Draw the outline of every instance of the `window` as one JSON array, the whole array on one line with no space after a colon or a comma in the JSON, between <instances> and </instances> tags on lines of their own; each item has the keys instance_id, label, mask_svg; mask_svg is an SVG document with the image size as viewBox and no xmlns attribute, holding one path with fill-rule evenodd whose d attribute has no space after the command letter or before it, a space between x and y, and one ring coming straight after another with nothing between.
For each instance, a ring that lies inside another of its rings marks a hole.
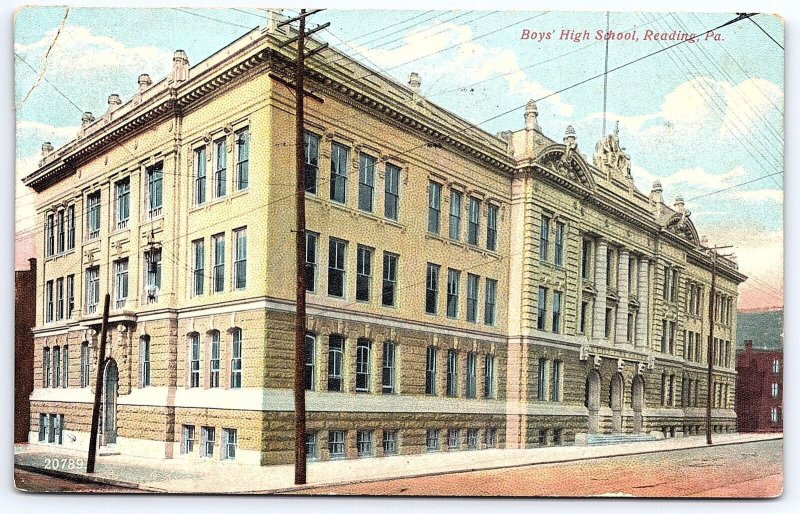
<instances>
[{"instance_id":1,"label":"window","mask_svg":"<svg viewBox=\"0 0 800 514\"><path fill-rule=\"evenodd\" d=\"M449 234L450 239L458 241L460 237L461 208L462 200L462 193L451 189L450 198Z\"/></svg>"},{"instance_id":2,"label":"window","mask_svg":"<svg viewBox=\"0 0 800 514\"><path fill-rule=\"evenodd\" d=\"M487 325L494 325L496 322L496 300L497 280L486 278L486 291L484 313L484 323Z\"/></svg>"},{"instance_id":3,"label":"window","mask_svg":"<svg viewBox=\"0 0 800 514\"><path fill-rule=\"evenodd\" d=\"M74 275L68 275L66 278L66 307L65 318L71 319L73 316L75 302L74 295L75 291L74 284Z\"/></svg>"},{"instance_id":4,"label":"window","mask_svg":"<svg viewBox=\"0 0 800 514\"><path fill-rule=\"evenodd\" d=\"M319 235L315 233L306 231L306 250L305 283L306 291L312 292L316 291L317 263L317 250Z\"/></svg>"},{"instance_id":5,"label":"window","mask_svg":"<svg viewBox=\"0 0 800 514\"><path fill-rule=\"evenodd\" d=\"M247 228L241 228L233 231L234 245L233 280L234 289L239 290L246 288L247 278Z\"/></svg>"},{"instance_id":6,"label":"window","mask_svg":"<svg viewBox=\"0 0 800 514\"><path fill-rule=\"evenodd\" d=\"M114 262L114 274L115 280L114 284L115 294L115 307L119 309L123 308L126 303L128 295L128 258Z\"/></svg>"},{"instance_id":7,"label":"window","mask_svg":"<svg viewBox=\"0 0 800 514\"><path fill-rule=\"evenodd\" d=\"M231 367L230 388L242 388L242 358L243 354L242 337L242 330L238 328L232 329L231 356Z\"/></svg>"},{"instance_id":8,"label":"window","mask_svg":"<svg viewBox=\"0 0 800 514\"><path fill-rule=\"evenodd\" d=\"M560 402L562 399L561 391L562 381L562 373L563 363L557 359L552 362L552 380L551 397L551 401L556 402Z\"/></svg>"},{"instance_id":9,"label":"window","mask_svg":"<svg viewBox=\"0 0 800 514\"><path fill-rule=\"evenodd\" d=\"M770 413L770 421L773 423L778 423L779 419L778 407L772 407Z\"/></svg>"},{"instance_id":10,"label":"window","mask_svg":"<svg viewBox=\"0 0 800 514\"><path fill-rule=\"evenodd\" d=\"M195 205L201 205L205 203L206 199L206 190L207 186L206 181L206 146L202 146L194 150L195 173L194 188L194 201Z\"/></svg>"},{"instance_id":11,"label":"window","mask_svg":"<svg viewBox=\"0 0 800 514\"><path fill-rule=\"evenodd\" d=\"M305 440L306 460L316 460L318 456L317 433L315 432L305 433Z\"/></svg>"},{"instance_id":12,"label":"window","mask_svg":"<svg viewBox=\"0 0 800 514\"><path fill-rule=\"evenodd\" d=\"M193 264L193 296L200 296L204 294L205 271L204 266L204 239L200 239L192 242Z\"/></svg>"},{"instance_id":13,"label":"window","mask_svg":"<svg viewBox=\"0 0 800 514\"><path fill-rule=\"evenodd\" d=\"M163 163L159 163L146 168L147 182L146 200L148 219L152 219L160 216L162 212L163 196Z\"/></svg>"},{"instance_id":14,"label":"window","mask_svg":"<svg viewBox=\"0 0 800 514\"><path fill-rule=\"evenodd\" d=\"M89 343L84 341L81 345L80 362L80 388L88 387L89 383L90 366Z\"/></svg>"},{"instance_id":15,"label":"window","mask_svg":"<svg viewBox=\"0 0 800 514\"><path fill-rule=\"evenodd\" d=\"M772 383L771 386L771 394L773 398L778 398L779 394L779 384L777 383Z\"/></svg>"},{"instance_id":16,"label":"window","mask_svg":"<svg viewBox=\"0 0 800 514\"><path fill-rule=\"evenodd\" d=\"M562 296L562 292L558 291L554 291L553 294L552 317L552 325L551 329L553 333L560 333L560 329L561 327L560 322L561 310Z\"/></svg>"},{"instance_id":17,"label":"window","mask_svg":"<svg viewBox=\"0 0 800 514\"><path fill-rule=\"evenodd\" d=\"M224 234L217 234L212 236L213 258L213 292L218 293L223 292L225 288L225 238Z\"/></svg>"},{"instance_id":18,"label":"window","mask_svg":"<svg viewBox=\"0 0 800 514\"><path fill-rule=\"evenodd\" d=\"M225 136L214 141L213 146L215 159L213 180L214 184L214 198L220 198L226 196L227 176L226 170L227 164L227 145Z\"/></svg>"},{"instance_id":19,"label":"window","mask_svg":"<svg viewBox=\"0 0 800 514\"><path fill-rule=\"evenodd\" d=\"M150 344L150 338L147 334L140 337L139 344L139 387L146 387L151 385L150 364L151 351Z\"/></svg>"},{"instance_id":20,"label":"window","mask_svg":"<svg viewBox=\"0 0 800 514\"><path fill-rule=\"evenodd\" d=\"M343 360L344 340L342 336L333 334L329 336L328 359L328 385L327 389L330 391L342 391L342 370Z\"/></svg>"},{"instance_id":21,"label":"window","mask_svg":"<svg viewBox=\"0 0 800 514\"><path fill-rule=\"evenodd\" d=\"M470 352L467 354L466 367L466 390L465 394L467 398L476 398L476 364L477 356L475 352Z\"/></svg>"},{"instance_id":22,"label":"window","mask_svg":"<svg viewBox=\"0 0 800 514\"><path fill-rule=\"evenodd\" d=\"M207 458L211 458L213 457L215 441L215 430L213 427L209 427L203 426L201 429L201 457Z\"/></svg>"},{"instance_id":23,"label":"window","mask_svg":"<svg viewBox=\"0 0 800 514\"><path fill-rule=\"evenodd\" d=\"M395 373L396 347L394 343L389 341L383 342L382 373L382 377L381 381L382 385L382 393L387 394L391 394L395 392Z\"/></svg>"},{"instance_id":24,"label":"window","mask_svg":"<svg viewBox=\"0 0 800 514\"><path fill-rule=\"evenodd\" d=\"M478 429L474 428L468 428L467 431L467 446L469 450L474 450L478 449Z\"/></svg>"},{"instance_id":25,"label":"window","mask_svg":"<svg viewBox=\"0 0 800 514\"><path fill-rule=\"evenodd\" d=\"M383 455L393 455L397 454L397 430L384 430L383 433L382 443L383 447Z\"/></svg>"},{"instance_id":26,"label":"window","mask_svg":"<svg viewBox=\"0 0 800 514\"><path fill-rule=\"evenodd\" d=\"M484 398L491 399L495 397L495 380L494 376L495 372L495 359L493 355L488 354L485 356L484 379Z\"/></svg>"},{"instance_id":27,"label":"window","mask_svg":"<svg viewBox=\"0 0 800 514\"><path fill-rule=\"evenodd\" d=\"M671 298L670 290L672 283L671 274L672 276L672 269L668 266L664 266L664 278L662 295L662 299L667 300Z\"/></svg>"},{"instance_id":28,"label":"window","mask_svg":"<svg viewBox=\"0 0 800 514\"><path fill-rule=\"evenodd\" d=\"M374 180L376 159L373 157L361 152L359 162L359 185L358 208L365 212L373 212L374 185Z\"/></svg>"},{"instance_id":29,"label":"window","mask_svg":"<svg viewBox=\"0 0 800 514\"><path fill-rule=\"evenodd\" d=\"M636 311L633 310L628 312L627 317L627 340L630 344L635 342L635 321Z\"/></svg>"},{"instance_id":30,"label":"window","mask_svg":"<svg viewBox=\"0 0 800 514\"><path fill-rule=\"evenodd\" d=\"M394 306L395 304L396 289L397 283L397 269L398 255L386 252L383 253L383 276L382 299L382 306Z\"/></svg>"},{"instance_id":31,"label":"window","mask_svg":"<svg viewBox=\"0 0 800 514\"><path fill-rule=\"evenodd\" d=\"M554 266L562 267L564 263L564 242L565 224L557 221L555 232L555 243L554 248L555 252L554 259Z\"/></svg>"},{"instance_id":32,"label":"window","mask_svg":"<svg viewBox=\"0 0 800 514\"><path fill-rule=\"evenodd\" d=\"M346 248L347 243L341 240L330 238L329 245L328 285L328 295L336 297L344 297L344 280L345 270Z\"/></svg>"},{"instance_id":33,"label":"window","mask_svg":"<svg viewBox=\"0 0 800 514\"><path fill-rule=\"evenodd\" d=\"M47 215L45 227L46 251L46 256L51 256L55 254L55 215L51 213Z\"/></svg>"},{"instance_id":34,"label":"window","mask_svg":"<svg viewBox=\"0 0 800 514\"><path fill-rule=\"evenodd\" d=\"M348 170L349 148L336 143L332 143L331 162L330 200L342 204L346 203L346 195Z\"/></svg>"},{"instance_id":35,"label":"window","mask_svg":"<svg viewBox=\"0 0 800 514\"><path fill-rule=\"evenodd\" d=\"M43 377L42 384L44 388L50 387L51 383L51 370L50 351L50 347L44 347L42 355Z\"/></svg>"},{"instance_id":36,"label":"window","mask_svg":"<svg viewBox=\"0 0 800 514\"><path fill-rule=\"evenodd\" d=\"M145 253L144 258L146 264L145 277L145 291L147 304L158 302L161 284L162 268L161 264L162 249L154 249Z\"/></svg>"},{"instance_id":37,"label":"window","mask_svg":"<svg viewBox=\"0 0 800 514\"><path fill-rule=\"evenodd\" d=\"M448 429L448 450L453 451L459 450L460 444L460 433L459 429Z\"/></svg>"},{"instance_id":38,"label":"window","mask_svg":"<svg viewBox=\"0 0 800 514\"><path fill-rule=\"evenodd\" d=\"M448 269L448 279L447 302L446 309L447 307L447 316L451 318L456 318L458 314L458 295L460 276L460 271L452 269Z\"/></svg>"},{"instance_id":39,"label":"window","mask_svg":"<svg viewBox=\"0 0 800 514\"><path fill-rule=\"evenodd\" d=\"M670 302L676 302L677 298L679 283L679 273L677 269L672 271L672 277L671 275L672 282L670 286Z\"/></svg>"},{"instance_id":40,"label":"window","mask_svg":"<svg viewBox=\"0 0 800 514\"><path fill-rule=\"evenodd\" d=\"M210 340L209 365L209 388L216 388L220 386L220 332L215 330L210 333L211 342Z\"/></svg>"},{"instance_id":41,"label":"window","mask_svg":"<svg viewBox=\"0 0 800 514\"><path fill-rule=\"evenodd\" d=\"M773 361L772 370L773 374L779 374L780 372L780 363L779 359L774 359Z\"/></svg>"},{"instance_id":42,"label":"window","mask_svg":"<svg viewBox=\"0 0 800 514\"><path fill-rule=\"evenodd\" d=\"M440 447L439 433L439 429L426 429L426 450L429 452L434 452L439 451Z\"/></svg>"},{"instance_id":43,"label":"window","mask_svg":"<svg viewBox=\"0 0 800 514\"><path fill-rule=\"evenodd\" d=\"M49 322L53 321L54 317L54 300L53 283L53 279L46 282L45 290L46 308L45 321Z\"/></svg>"},{"instance_id":44,"label":"window","mask_svg":"<svg viewBox=\"0 0 800 514\"><path fill-rule=\"evenodd\" d=\"M329 457L332 459L339 459L344 458L344 431L336 430L328 431L328 447Z\"/></svg>"},{"instance_id":45,"label":"window","mask_svg":"<svg viewBox=\"0 0 800 514\"><path fill-rule=\"evenodd\" d=\"M305 158L305 191L311 194L317 194L318 170L320 136L309 132L304 132Z\"/></svg>"},{"instance_id":46,"label":"window","mask_svg":"<svg viewBox=\"0 0 800 514\"><path fill-rule=\"evenodd\" d=\"M223 428L222 433L222 460L234 460L236 455L236 450L238 442L237 431L236 429L227 428Z\"/></svg>"},{"instance_id":47,"label":"window","mask_svg":"<svg viewBox=\"0 0 800 514\"><path fill-rule=\"evenodd\" d=\"M368 248L360 245L357 248L356 292L356 300L361 301L369 301L370 297L371 271L373 249Z\"/></svg>"},{"instance_id":48,"label":"window","mask_svg":"<svg viewBox=\"0 0 800 514\"><path fill-rule=\"evenodd\" d=\"M543 287L539 287L538 290L537 317L537 329L544 330L546 322L545 318L546 314L547 289Z\"/></svg>"},{"instance_id":49,"label":"window","mask_svg":"<svg viewBox=\"0 0 800 514\"><path fill-rule=\"evenodd\" d=\"M61 253L64 251L65 235L65 228L64 211L60 209L57 214L57 232L56 249L57 253Z\"/></svg>"},{"instance_id":50,"label":"window","mask_svg":"<svg viewBox=\"0 0 800 514\"><path fill-rule=\"evenodd\" d=\"M628 269L628 292L635 294L636 290L636 283L637 275L636 277L637 262L635 256L629 254Z\"/></svg>"},{"instance_id":51,"label":"window","mask_svg":"<svg viewBox=\"0 0 800 514\"><path fill-rule=\"evenodd\" d=\"M478 244L479 225L480 201L473 197L468 197L468 223L467 240L468 244L474 245Z\"/></svg>"},{"instance_id":52,"label":"window","mask_svg":"<svg viewBox=\"0 0 800 514\"><path fill-rule=\"evenodd\" d=\"M200 335L197 333L193 333L189 335L189 388L200 387Z\"/></svg>"},{"instance_id":53,"label":"window","mask_svg":"<svg viewBox=\"0 0 800 514\"><path fill-rule=\"evenodd\" d=\"M182 435L181 454L190 454L194 452L195 438L195 426L191 425L182 425Z\"/></svg>"},{"instance_id":54,"label":"window","mask_svg":"<svg viewBox=\"0 0 800 514\"><path fill-rule=\"evenodd\" d=\"M235 139L237 151L236 168L236 182L235 186L237 190L243 190L248 188L249 182L249 128L246 127L239 130L235 133Z\"/></svg>"},{"instance_id":55,"label":"window","mask_svg":"<svg viewBox=\"0 0 800 514\"><path fill-rule=\"evenodd\" d=\"M98 191L87 196L87 210L86 214L87 224L87 232L89 240L99 237L100 231L100 192ZM52 228L50 233L52 234Z\"/></svg>"},{"instance_id":56,"label":"window","mask_svg":"<svg viewBox=\"0 0 800 514\"><path fill-rule=\"evenodd\" d=\"M487 242L486 244L487 250L496 251L497 245L497 222L499 207L496 205L488 204L487 221Z\"/></svg>"},{"instance_id":57,"label":"window","mask_svg":"<svg viewBox=\"0 0 800 514\"><path fill-rule=\"evenodd\" d=\"M358 430L356 439L358 456L361 457L370 457L374 456L374 447L373 430Z\"/></svg>"},{"instance_id":58,"label":"window","mask_svg":"<svg viewBox=\"0 0 800 514\"><path fill-rule=\"evenodd\" d=\"M75 243L75 205L69 205L66 210L67 238L66 246L66 250L70 250L74 249Z\"/></svg>"},{"instance_id":59,"label":"window","mask_svg":"<svg viewBox=\"0 0 800 514\"><path fill-rule=\"evenodd\" d=\"M305 359L304 374L304 382L306 390L315 390L315 373L316 351L316 335L312 333L307 332L305 336L305 350L304 355Z\"/></svg>"},{"instance_id":60,"label":"window","mask_svg":"<svg viewBox=\"0 0 800 514\"><path fill-rule=\"evenodd\" d=\"M356 379L355 388L356 392L369 392L371 383L371 341L360 337L357 342L356 355Z\"/></svg>"},{"instance_id":61,"label":"window","mask_svg":"<svg viewBox=\"0 0 800 514\"><path fill-rule=\"evenodd\" d=\"M546 429L540 429L538 435L538 445L539 447L543 447L547 446L548 436L548 430Z\"/></svg>"},{"instance_id":62,"label":"window","mask_svg":"<svg viewBox=\"0 0 800 514\"><path fill-rule=\"evenodd\" d=\"M606 286L613 286L615 282L616 278L616 274L612 273L614 267L615 251L611 248L607 248L606 259Z\"/></svg>"},{"instance_id":63,"label":"window","mask_svg":"<svg viewBox=\"0 0 800 514\"><path fill-rule=\"evenodd\" d=\"M537 392L537 399L544 402L547 398L547 359L541 357L538 362L538 369Z\"/></svg>"},{"instance_id":64,"label":"window","mask_svg":"<svg viewBox=\"0 0 800 514\"><path fill-rule=\"evenodd\" d=\"M477 322L478 297L479 279L478 275L468 274L467 289L467 301L466 320L469 322Z\"/></svg>"},{"instance_id":65,"label":"window","mask_svg":"<svg viewBox=\"0 0 800 514\"><path fill-rule=\"evenodd\" d=\"M428 209L428 232L434 234L439 234L440 230L441 199L442 185L432 181L429 182L428 195L429 204Z\"/></svg>"},{"instance_id":66,"label":"window","mask_svg":"<svg viewBox=\"0 0 800 514\"><path fill-rule=\"evenodd\" d=\"M432 263L427 263L426 282L426 291L425 312L429 314L437 314L438 281L440 266Z\"/></svg>"},{"instance_id":67,"label":"window","mask_svg":"<svg viewBox=\"0 0 800 514\"><path fill-rule=\"evenodd\" d=\"M53 367L53 377L51 385L53 387L59 387L61 380L61 354L59 346L55 346L52 351Z\"/></svg>"},{"instance_id":68,"label":"window","mask_svg":"<svg viewBox=\"0 0 800 514\"><path fill-rule=\"evenodd\" d=\"M496 428L487 428L485 433L486 439L486 449L495 448L496 444Z\"/></svg>"},{"instance_id":69,"label":"window","mask_svg":"<svg viewBox=\"0 0 800 514\"><path fill-rule=\"evenodd\" d=\"M432 346L427 347L426 362L425 393L429 395L436 395L437 386L436 388L437 362L437 348Z\"/></svg>"},{"instance_id":70,"label":"window","mask_svg":"<svg viewBox=\"0 0 800 514\"><path fill-rule=\"evenodd\" d=\"M613 336L613 331L615 324L615 309L612 307L607 307L606 310L604 333L605 338L611 339Z\"/></svg>"},{"instance_id":71,"label":"window","mask_svg":"<svg viewBox=\"0 0 800 514\"><path fill-rule=\"evenodd\" d=\"M388 219L397 221L399 216L399 181L401 169L393 164L387 163L386 168L385 185L384 216Z\"/></svg>"},{"instance_id":72,"label":"window","mask_svg":"<svg viewBox=\"0 0 800 514\"><path fill-rule=\"evenodd\" d=\"M458 358L456 350L452 349L447 350L446 373L446 396L453 397L457 396L457 360Z\"/></svg>"},{"instance_id":73,"label":"window","mask_svg":"<svg viewBox=\"0 0 800 514\"><path fill-rule=\"evenodd\" d=\"M62 387L66 388L69 387L69 345L64 345L62 349L62 358L63 362L62 369L63 367L62 382Z\"/></svg>"},{"instance_id":74,"label":"window","mask_svg":"<svg viewBox=\"0 0 800 514\"><path fill-rule=\"evenodd\" d=\"M540 246L539 251L540 260L545 262L548 260L549 248L549 238L550 218L544 216L541 218L540 231Z\"/></svg>"},{"instance_id":75,"label":"window","mask_svg":"<svg viewBox=\"0 0 800 514\"><path fill-rule=\"evenodd\" d=\"M553 445L558 446L562 445L563 443L563 429L558 428L553 430Z\"/></svg>"},{"instance_id":76,"label":"window","mask_svg":"<svg viewBox=\"0 0 800 514\"><path fill-rule=\"evenodd\" d=\"M130 183L129 179L125 179L115 184L115 199L116 229L123 229L127 227L130 214Z\"/></svg>"},{"instance_id":77,"label":"window","mask_svg":"<svg viewBox=\"0 0 800 514\"><path fill-rule=\"evenodd\" d=\"M589 309L589 302L585 300L581 302L581 306L579 318L579 333L586 334L587 324L587 320Z\"/></svg>"},{"instance_id":78,"label":"window","mask_svg":"<svg viewBox=\"0 0 800 514\"><path fill-rule=\"evenodd\" d=\"M592 244L591 240L584 239L582 243L582 252L581 271L581 275L582 279L589 280L591 275L591 260Z\"/></svg>"},{"instance_id":79,"label":"window","mask_svg":"<svg viewBox=\"0 0 800 514\"><path fill-rule=\"evenodd\" d=\"M86 269L86 304L87 314L96 314L100 294L99 287L99 266L95 266L90 268Z\"/></svg>"}]
</instances>

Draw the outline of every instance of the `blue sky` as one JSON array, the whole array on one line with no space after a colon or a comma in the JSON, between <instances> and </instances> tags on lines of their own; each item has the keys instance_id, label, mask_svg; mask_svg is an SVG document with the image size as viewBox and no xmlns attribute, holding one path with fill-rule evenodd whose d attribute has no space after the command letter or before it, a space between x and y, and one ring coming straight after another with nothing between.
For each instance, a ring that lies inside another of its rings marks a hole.
<instances>
[{"instance_id":1,"label":"blue sky","mask_svg":"<svg viewBox=\"0 0 800 514\"><path fill-rule=\"evenodd\" d=\"M783 174L756 180L783 170L783 51L748 19L719 30L721 38L682 44L609 74L608 79L608 131L619 119L621 142L631 156L637 186L646 193L655 177L664 184L666 200L682 194L700 232L717 244L733 244L741 269L755 278L741 288L743 306L783 304ZM330 30L319 33L321 40L405 83L411 70L420 73L424 96L475 123L565 88L604 71L605 43L593 39L597 30L606 30L606 13L458 11L327 11L313 17L314 23L331 22ZM73 137L83 110L103 114L109 93L119 93L125 102L135 92L137 75L147 72L157 81L167 73L174 49L184 49L193 65L262 22L264 12L251 8L239 10L120 9L72 8L48 59L44 77L64 92L80 111L43 82L31 90L44 63L44 55L64 17L65 8L39 7L20 10L15 21L15 51L37 71L16 60L16 101L17 109L17 176L33 171L42 141L50 140L58 147ZM602 132L603 82L600 78L539 101L539 120L545 134L559 141L567 124L575 125L580 150L590 158ZM610 13L609 28L622 32L635 30L639 40L609 42L609 69L657 51L672 42L644 41L645 31L702 33L735 17L731 14ZM480 125L491 133L522 128L522 108ZM16 220L20 229L30 226L30 193L19 186ZM754 20L783 45L783 26L777 17L759 14ZM588 31L593 38L579 42L559 39L562 30ZM551 35L543 41L520 39L524 30Z\"/></svg>"}]
</instances>

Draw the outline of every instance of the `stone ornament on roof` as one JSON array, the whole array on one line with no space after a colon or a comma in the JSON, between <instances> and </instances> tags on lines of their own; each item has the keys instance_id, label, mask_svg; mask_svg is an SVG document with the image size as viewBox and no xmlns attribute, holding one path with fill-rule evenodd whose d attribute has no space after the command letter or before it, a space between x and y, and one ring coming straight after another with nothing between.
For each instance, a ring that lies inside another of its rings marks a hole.
<instances>
[{"instance_id":1,"label":"stone ornament on roof","mask_svg":"<svg viewBox=\"0 0 800 514\"><path fill-rule=\"evenodd\" d=\"M631 170L631 164L630 157L620 145L619 136L619 123L617 120L613 133L607 135L598 142L595 148L595 153L593 159L593 164L600 170L606 173L609 178L624 178L632 181Z\"/></svg>"}]
</instances>

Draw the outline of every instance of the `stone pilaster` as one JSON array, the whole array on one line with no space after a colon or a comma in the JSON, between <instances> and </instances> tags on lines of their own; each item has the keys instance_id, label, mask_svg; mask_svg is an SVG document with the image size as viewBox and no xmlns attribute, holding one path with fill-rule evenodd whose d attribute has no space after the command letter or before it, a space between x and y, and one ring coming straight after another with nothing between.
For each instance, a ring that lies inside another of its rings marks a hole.
<instances>
[{"instance_id":1,"label":"stone pilaster","mask_svg":"<svg viewBox=\"0 0 800 514\"><path fill-rule=\"evenodd\" d=\"M595 259L595 287L597 291L597 295L594 306L593 327L593 339L598 340L604 339L605 335L606 304L607 288L606 263L608 248L607 240L602 239L598 239L596 244Z\"/></svg>"},{"instance_id":2,"label":"stone pilaster","mask_svg":"<svg viewBox=\"0 0 800 514\"><path fill-rule=\"evenodd\" d=\"M639 261L638 278L638 291L637 295L640 306L636 322L636 347L644 347L648 345L649 302L649 290L650 286L649 277L649 258L642 256Z\"/></svg>"}]
</instances>

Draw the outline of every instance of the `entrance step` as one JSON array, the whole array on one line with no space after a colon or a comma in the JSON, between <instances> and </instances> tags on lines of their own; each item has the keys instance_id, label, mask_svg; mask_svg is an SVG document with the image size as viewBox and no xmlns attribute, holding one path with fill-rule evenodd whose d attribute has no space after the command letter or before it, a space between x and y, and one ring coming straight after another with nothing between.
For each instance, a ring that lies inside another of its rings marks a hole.
<instances>
[{"instance_id":1,"label":"entrance step","mask_svg":"<svg viewBox=\"0 0 800 514\"><path fill-rule=\"evenodd\" d=\"M587 437L587 445L591 446L608 445L621 444L637 442L654 441L658 439L654 436L649 434L643 434L612 433L610 434L589 434Z\"/></svg>"}]
</instances>

